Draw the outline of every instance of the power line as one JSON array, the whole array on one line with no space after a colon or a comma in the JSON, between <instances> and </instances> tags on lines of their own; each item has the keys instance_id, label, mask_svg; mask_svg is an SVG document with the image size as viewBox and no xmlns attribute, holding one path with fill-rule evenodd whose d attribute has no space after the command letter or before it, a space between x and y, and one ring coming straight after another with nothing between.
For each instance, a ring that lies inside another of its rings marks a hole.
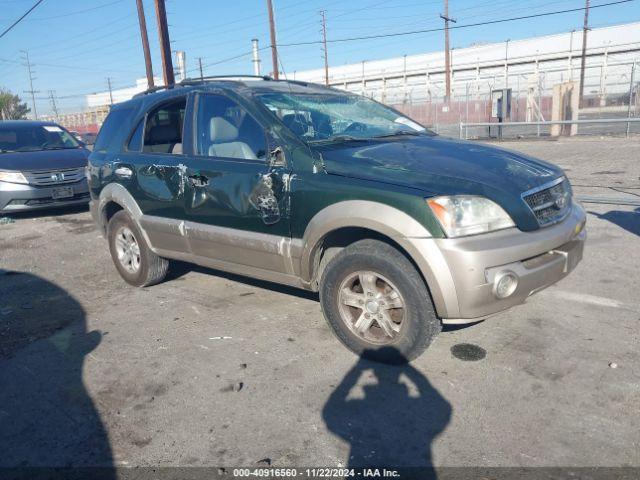
<instances>
[{"instance_id":1,"label":"power line","mask_svg":"<svg viewBox=\"0 0 640 480\"><path fill-rule=\"evenodd\" d=\"M584 6L579 8L568 9L529 15L474 23L450 26L449 30L489 25L521 20L536 18L574 12L586 10ZM333 43L357 41L381 38L395 37L434 32L444 31L444 28L433 28L431 29L426 29L375 35L334 39L328 39L326 43ZM320 44L322 40L318 41L310 41L294 43L278 44L279 47L287 47ZM632 2L636 0L621 0L592 6L589 8L592 9Z\"/></svg>"},{"instance_id":2,"label":"power line","mask_svg":"<svg viewBox=\"0 0 640 480\"><path fill-rule=\"evenodd\" d=\"M121 43L137 37L137 33L107 44L103 43L105 38L114 38L115 34L135 29L136 25L134 22L124 27L110 31L108 34L98 36L94 36L87 40L80 41L81 46L87 48L87 50L82 50L72 54L51 58L51 53L69 50L71 48L75 49L77 47L61 47L59 44L52 48L44 50L38 50L37 58L42 58L51 61L57 62L58 60L70 58L77 58L84 55L89 54L95 55L97 51L103 50L107 47ZM97 42L100 44L95 46L90 46L93 42ZM28 49L32 52L32 47ZM127 49L131 49L130 45Z\"/></svg>"},{"instance_id":3,"label":"power line","mask_svg":"<svg viewBox=\"0 0 640 480\"><path fill-rule=\"evenodd\" d=\"M90 36L92 41L103 38L107 36L112 36L112 31L106 34L95 38L96 31L108 31L107 27L109 27L124 20L128 20L132 19L130 14L117 18L104 24L94 26L91 30L87 30L61 39L55 42L55 47L53 47L51 42L33 45L29 45L28 47L30 51L38 51L44 49L44 51L50 51L54 50L58 51L62 48L73 48L78 44L77 39L87 36ZM70 43L69 47L65 46L66 43Z\"/></svg>"},{"instance_id":4,"label":"power line","mask_svg":"<svg viewBox=\"0 0 640 480\"><path fill-rule=\"evenodd\" d=\"M203 69L220 64L229 62L229 61L242 58L253 54L253 50L247 52L230 57L206 64L202 66ZM194 68L187 71L190 72L199 70L199 68ZM258 50L264 50L272 48L270 47L263 47Z\"/></svg>"},{"instance_id":5,"label":"power line","mask_svg":"<svg viewBox=\"0 0 640 480\"><path fill-rule=\"evenodd\" d=\"M74 15L85 13L96 10L104 8L116 4L121 3L125 0L116 0L111 2L84 9L65 13L63 14L46 17L36 17L31 20L38 21L44 21L61 18L65 18Z\"/></svg>"},{"instance_id":6,"label":"power line","mask_svg":"<svg viewBox=\"0 0 640 480\"><path fill-rule=\"evenodd\" d=\"M85 97L89 95L94 95L102 92L94 90L93 91L81 93L65 95L57 95L54 97L58 100L63 100L79 98ZM132 86L127 84L123 84L119 86L114 86L112 82L112 91L119 89L129 88ZM35 99L38 100L50 100L50 97L36 96Z\"/></svg>"},{"instance_id":7,"label":"power line","mask_svg":"<svg viewBox=\"0 0 640 480\"><path fill-rule=\"evenodd\" d=\"M95 54L98 52L95 46L92 50L89 46L89 50L81 50L76 53L60 56L54 56L52 59L51 55L41 54L34 59L39 62L40 59L45 60L50 63L58 63L62 61L72 59L77 60L84 57L89 57L97 59L101 57ZM139 38L139 33L132 32L131 35L121 38L113 42L105 43L99 47L98 53L103 54L110 54L121 51L123 49L112 50L106 51L106 49L116 45L127 43L126 51L131 51L131 45L133 40ZM135 24L130 27L135 28Z\"/></svg>"},{"instance_id":8,"label":"power line","mask_svg":"<svg viewBox=\"0 0 640 480\"><path fill-rule=\"evenodd\" d=\"M0 39L4 36L11 30L26 17L37 7L45 0L39 0L31 7L19 18L12 24L8 27L1 33L0 34Z\"/></svg>"}]
</instances>

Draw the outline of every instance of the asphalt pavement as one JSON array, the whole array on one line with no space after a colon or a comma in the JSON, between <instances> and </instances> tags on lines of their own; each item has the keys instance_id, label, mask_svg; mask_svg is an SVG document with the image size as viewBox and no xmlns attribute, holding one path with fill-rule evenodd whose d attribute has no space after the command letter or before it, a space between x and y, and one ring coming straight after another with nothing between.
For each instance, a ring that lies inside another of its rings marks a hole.
<instances>
[{"instance_id":1,"label":"asphalt pavement","mask_svg":"<svg viewBox=\"0 0 640 480\"><path fill-rule=\"evenodd\" d=\"M129 467L340 466L393 463L400 466L566 467L619 466L640 467L640 207L616 204L616 198L640 199L640 139L591 139L508 143L504 146L561 164L574 184L577 196L599 196L610 203L588 203L588 240L583 262L568 278L529 299L526 304L466 328L446 328L425 354L407 367L387 367L360 360L339 344L323 320L317 295L185 264L177 264L167 282L139 290L123 283L112 264L105 240L96 231L86 208L12 216L15 222L0 225L0 466L104 466Z\"/></svg>"}]
</instances>

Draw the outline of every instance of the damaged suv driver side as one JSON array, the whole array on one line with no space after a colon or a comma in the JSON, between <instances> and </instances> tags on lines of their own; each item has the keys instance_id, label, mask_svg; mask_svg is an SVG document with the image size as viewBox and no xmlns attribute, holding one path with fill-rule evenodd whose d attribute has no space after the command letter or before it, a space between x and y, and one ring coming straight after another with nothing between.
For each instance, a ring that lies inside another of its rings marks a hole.
<instances>
[{"instance_id":1,"label":"damaged suv driver side","mask_svg":"<svg viewBox=\"0 0 640 480\"><path fill-rule=\"evenodd\" d=\"M169 89L156 89L114 106L103 126L88 162L92 215L108 240L115 266L126 281L134 286L149 286L164 280L171 260L179 260L319 292L323 314L339 340L357 354L379 351L378 360L394 361L383 352L399 351L405 360L415 359L431 342L445 323L470 323L526 301L527 297L565 277L581 260L586 235L584 210L572 200L571 185L559 168L536 159L492 147L439 137L395 110L361 96L311 84L242 77L188 81Z\"/></svg>"}]
</instances>

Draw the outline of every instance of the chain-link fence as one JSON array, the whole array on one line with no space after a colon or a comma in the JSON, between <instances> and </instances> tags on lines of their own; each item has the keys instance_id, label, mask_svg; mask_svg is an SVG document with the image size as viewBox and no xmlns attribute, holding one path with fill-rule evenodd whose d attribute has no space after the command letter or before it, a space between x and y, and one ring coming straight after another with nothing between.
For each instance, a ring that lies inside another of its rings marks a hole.
<instances>
[{"instance_id":1,"label":"chain-link fence","mask_svg":"<svg viewBox=\"0 0 640 480\"><path fill-rule=\"evenodd\" d=\"M630 61L616 63L607 58L607 64L591 66L585 70L585 89L582 105L574 116L554 118L554 86L567 82L566 73L555 70L503 74L501 81L497 76L463 80L456 78L449 102L445 99L443 82L428 85L402 84L387 82L383 91L379 86L366 89L365 94L391 105L442 135L456 136L460 135L460 123L465 125L463 133L466 138L489 138L501 135L505 138L524 137L545 137L571 134L571 128L564 126L554 129L550 124L532 124L554 120L580 120L640 118L640 62ZM604 122L578 125L572 132L578 135L624 135L640 133L640 122ZM511 88L511 100L509 116L501 127L492 98L492 90ZM574 95L578 95L579 70L573 72ZM504 125L515 122L519 124L510 126ZM557 105L561 111L564 105Z\"/></svg>"}]
</instances>

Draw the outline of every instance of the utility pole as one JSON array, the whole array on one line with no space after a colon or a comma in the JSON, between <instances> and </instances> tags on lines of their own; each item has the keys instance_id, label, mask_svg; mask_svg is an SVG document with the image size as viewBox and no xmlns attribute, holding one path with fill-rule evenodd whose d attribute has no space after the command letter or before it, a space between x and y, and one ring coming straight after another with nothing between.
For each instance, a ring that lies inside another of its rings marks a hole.
<instances>
[{"instance_id":1,"label":"utility pole","mask_svg":"<svg viewBox=\"0 0 640 480\"><path fill-rule=\"evenodd\" d=\"M445 24L445 72L446 80L445 78L446 86L445 101L448 105L450 99L451 91L451 74L450 55L449 32L449 22L457 23L455 19L449 17L448 6L448 0L444 0L444 13L439 16L444 20Z\"/></svg>"},{"instance_id":2,"label":"utility pole","mask_svg":"<svg viewBox=\"0 0 640 480\"><path fill-rule=\"evenodd\" d=\"M251 42L252 42L252 59L254 75L259 76L261 75L260 62L261 64L259 53L259 40L254 38Z\"/></svg>"},{"instance_id":3,"label":"utility pole","mask_svg":"<svg viewBox=\"0 0 640 480\"><path fill-rule=\"evenodd\" d=\"M146 74L147 78L148 88L153 88L154 84L153 69L151 60L149 43L144 8L142 0L137 0L137 7L141 37L145 61Z\"/></svg>"},{"instance_id":4,"label":"utility pole","mask_svg":"<svg viewBox=\"0 0 640 480\"><path fill-rule=\"evenodd\" d=\"M583 35L582 51L581 68L580 77L579 100L579 108L583 108L584 85L585 77L586 59L587 39L588 29L589 31L588 23L588 19L590 4L590 0L586 0L585 12L584 16Z\"/></svg>"},{"instance_id":5,"label":"utility pole","mask_svg":"<svg viewBox=\"0 0 640 480\"><path fill-rule=\"evenodd\" d=\"M55 91L49 89L49 93L50 103L55 118L57 123L59 123L59 113L58 113L56 101L55 96Z\"/></svg>"},{"instance_id":6,"label":"utility pole","mask_svg":"<svg viewBox=\"0 0 640 480\"><path fill-rule=\"evenodd\" d=\"M329 86L329 76L328 53L327 45L326 24L326 10L321 10L320 12L322 24L323 46L324 59L325 75L325 85Z\"/></svg>"},{"instance_id":7,"label":"utility pole","mask_svg":"<svg viewBox=\"0 0 640 480\"><path fill-rule=\"evenodd\" d=\"M277 50L276 35L276 29L275 24L273 7L272 0L267 0L268 14L269 18L270 30L270 36L272 57L273 71L273 77L276 81L279 79L278 56Z\"/></svg>"},{"instance_id":8,"label":"utility pole","mask_svg":"<svg viewBox=\"0 0 640 480\"><path fill-rule=\"evenodd\" d=\"M202 59L201 57L198 57L198 62L200 75L200 79L203 80L204 78L203 72Z\"/></svg>"},{"instance_id":9,"label":"utility pole","mask_svg":"<svg viewBox=\"0 0 640 480\"><path fill-rule=\"evenodd\" d=\"M175 85L175 81L170 43L167 21L165 4L165 0L154 0L157 20L163 69L164 83L167 87Z\"/></svg>"},{"instance_id":10,"label":"utility pole","mask_svg":"<svg viewBox=\"0 0 640 480\"><path fill-rule=\"evenodd\" d=\"M507 39L505 43L505 61L504 72L505 88L508 88L509 84L508 65L508 52L510 39Z\"/></svg>"},{"instance_id":11,"label":"utility pole","mask_svg":"<svg viewBox=\"0 0 640 480\"><path fill-rule=\"evenodd\" d=\"M34 114L34 119L38 120L37 108L35 98L35 94L40 92L34 90L33 85L33 80L34 80L33 76L32 65L30 62L28 51L24 50L21 50L25 57L25 63L24 64L27 68L29 79L30 90L23 92L31 95Z\"/></svg>"},{"instance_id":12,"label":"utility pole","mask_svg":"<svg viewBox=\"0 0 640 480\"><path fill-rule=\"evenodd\" d=\"M109 77L107 77L107 82L109 94L110 101L110 105L113 105L113 98L112 89L111 78Z\"/></svg>"},{"instance_id":13,"label":"utility pole","mask_svg":"<svg viewBox=\"0 0 640 480\"><path fill-rule=\"evenodd\" d=\"M629 95L628 106L627 118L630 119L631 117L632 105L632 101L634 90L634 80L636 65L636 61L634 60L631 70L630 77ZM628 139L630 132L630 122L627 122L626 132L626 136ZM635 105L634 108L635 111Z\"/></svg>"},{"instance_id":14,"label":"utility pole","mask_svg":"<svg viewBox=\"0 0 640 480\"><path fill-rule=\"evenodd\" d=\"M572 29L570 33L570 44L568 60L568 73L569 81L573 81L573 70L572 66L573 56L573 37L576 29Z\"/></svg>"}]
</instances>

